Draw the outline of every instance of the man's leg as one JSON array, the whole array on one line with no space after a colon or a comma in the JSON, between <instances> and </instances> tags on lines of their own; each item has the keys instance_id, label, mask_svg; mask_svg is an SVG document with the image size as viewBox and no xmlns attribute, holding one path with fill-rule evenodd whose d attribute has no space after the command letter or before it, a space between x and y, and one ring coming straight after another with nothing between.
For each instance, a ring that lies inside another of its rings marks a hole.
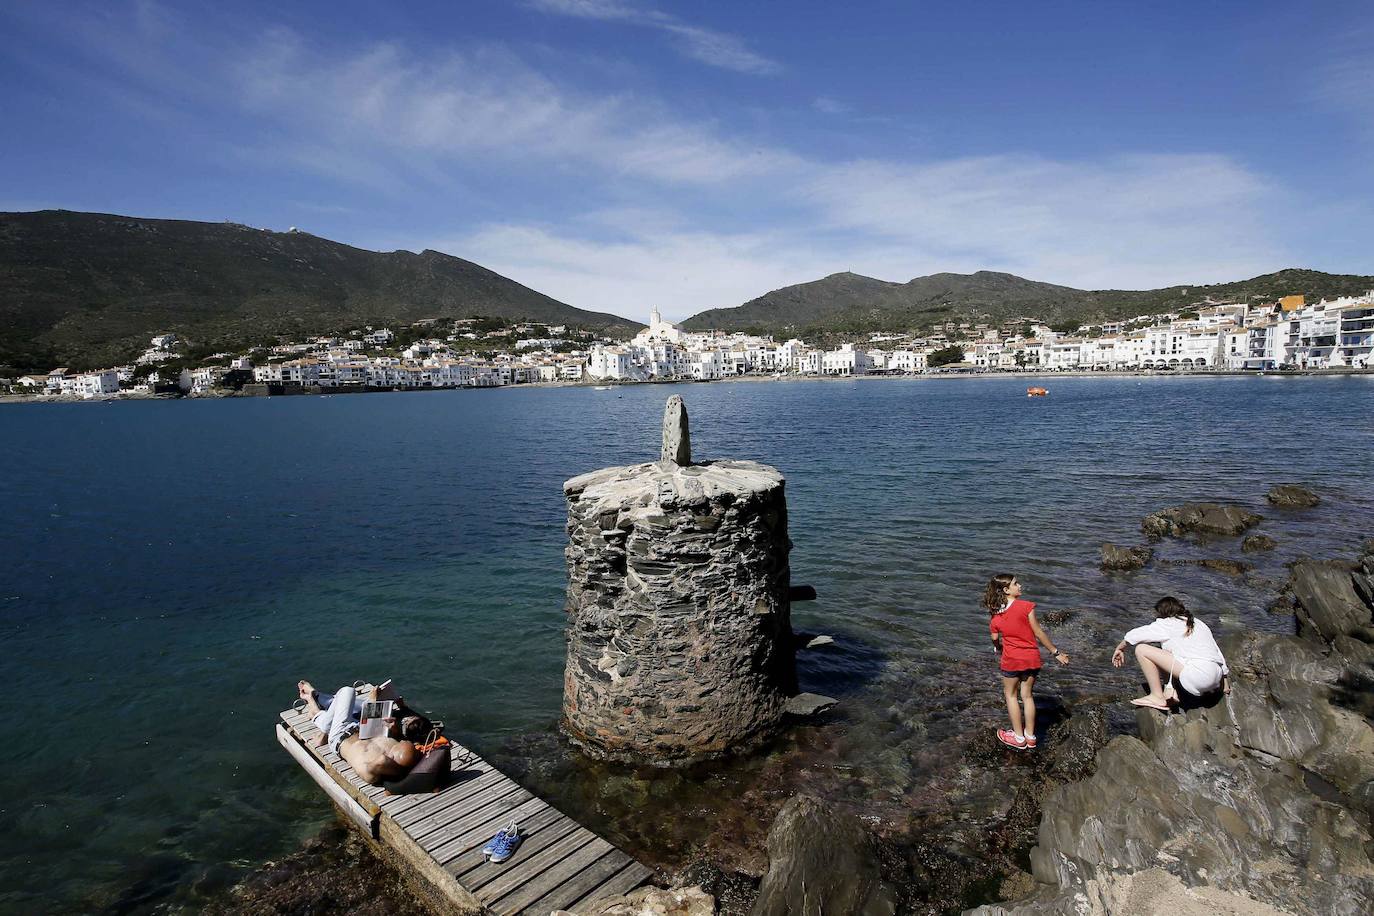
<instances>
[{"instance_id":1,"label":"man's leg","mask_svg":"<svg viewBox=\"0 0 1374 916\"><path fill-rule=\"evenodd\" d=\"M353 718L355 691L353 687L343 687L333 697L328 709L324 710L316 717L315 724L324 734L324 741L337 752L339 743L357 728Z\"/></svg>"}]
</instances>

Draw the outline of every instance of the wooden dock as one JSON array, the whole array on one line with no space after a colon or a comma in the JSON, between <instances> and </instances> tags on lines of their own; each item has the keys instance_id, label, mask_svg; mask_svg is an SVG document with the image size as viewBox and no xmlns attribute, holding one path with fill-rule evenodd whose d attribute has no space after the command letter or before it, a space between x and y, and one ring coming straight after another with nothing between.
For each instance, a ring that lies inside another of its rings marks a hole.
<instances>
[{"instance_id":1,"label":"wooden dock","mask_svg":"<svg viewBox=\"0 0 1374 916\"><path fill-rule=\"evenodd\" d=\"M314 746L320 734L309 717L297 710L285 710L276 729L278 741L381 853L419 881L436 903L468 912L548 916L552 911L581 909L601 898L623 894L644 884L653 872L528 791L467 750L455 744L452 780L442 791L432 794L388 796L382 788L366 785L333 750ZM514 818L524 838L509 861L492 865L483 855L480 847Z\"/></svg>"}]
</instances>

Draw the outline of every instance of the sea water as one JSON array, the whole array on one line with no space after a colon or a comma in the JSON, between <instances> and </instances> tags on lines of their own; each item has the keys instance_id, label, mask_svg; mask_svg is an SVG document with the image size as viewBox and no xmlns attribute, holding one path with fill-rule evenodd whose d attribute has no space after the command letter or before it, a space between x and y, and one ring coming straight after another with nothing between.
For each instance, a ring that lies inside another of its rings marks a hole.
<instances>
[{"instance_id":1,"label":"sea water","mask_svg":"<svg viewBox=\"0 0 1374 916\"><path fill-rule=\"evenodd\" d=\"M565 479L596 468L655 459L662 403L673 392L687 398L696 457L750 457L786 473L794 582L815 585L820 600L793 608L795 628L835 636L836 645L801 657L803 687L842 699L835 717L815 728L836 761L865 774L852 791L890 806L918 796L934 767L916 748L998 716L993 658L978 592L992 573L1014 571L1041 607L1075 613L1054 635L1076 661L1040 689L1072 696L1123 687L1107 662L1114 639L1169 590L1221 629L1291 627L1265 610L1293 557L1349 555L1374 526L1374 378L1049 378L1049 398L1026 399L1024 381L987 379L795 381L15 406L0 409L0 628L9 738L0 806L0 910L130 912L191 909L262 860L290 852L333 815L327 801L274 742L273 722L303 676L322 688L387 676L476 750L493 756L634 853L670 862L768 756L670 782L632 784L615 768L579 767L554 736L562 693ZM1238 578L1176 562L1239 553L1233 541L1204 547L1166 542L1148 571L1108 577L1096 569L1101 541L1138 544L1143 514L1186 500L1235 500L1263 514L1278 551L1244 556L1255 568ZM1262 494L1280 481L1316 487L1324 504L1302 513L1269 508ZM656 792L680 835L634 822L635 804L616 791Z\"/></svg>"}]
</instances>

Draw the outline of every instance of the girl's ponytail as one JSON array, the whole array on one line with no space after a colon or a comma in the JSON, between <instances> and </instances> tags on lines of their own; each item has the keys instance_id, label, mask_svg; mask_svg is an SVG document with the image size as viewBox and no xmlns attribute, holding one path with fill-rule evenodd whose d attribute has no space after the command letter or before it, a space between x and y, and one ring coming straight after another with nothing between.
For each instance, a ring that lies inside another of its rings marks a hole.
<instances>
[{"instance_id":1,"label":"girl's ponytail","mask_svg":"<svg viewBox=\"0 0 1374 916\"><path fill-rule=\"evenodd\" d=\"M991 578L987 585L982 601L982 606L989 611L990 616L995 616L1003 607L1005 603L1007 590L1015 578L1013 574L1003 573Z\"/></svg>"},{"instance_id":2,"label":"girl's ponytail","mask_svg":"<svg viewBox=\"0 0 1374 916\"><path fill-rule=\"evenodd\" d=\"M1155 606L1156 618L1174 617L1184 619L1186 623L1185 636L1190 636L1193 630L1194 620L1193 615L1179 599L1171 596L1167 596L1160 599Z\"/></svg>"}]
</instances>

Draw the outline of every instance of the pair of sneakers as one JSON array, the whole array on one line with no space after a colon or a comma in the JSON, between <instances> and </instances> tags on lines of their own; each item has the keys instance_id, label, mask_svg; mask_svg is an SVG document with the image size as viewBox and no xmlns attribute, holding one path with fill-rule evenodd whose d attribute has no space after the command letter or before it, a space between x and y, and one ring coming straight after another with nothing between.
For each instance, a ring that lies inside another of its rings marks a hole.
<instances>
[{"instance_id":1,"label":"pair of sneakers","mask_svg":"<svg viewBox=\"0 0 1374 916\"><path fill-rule=\"evenodd\" d=\"M1000 742L1009 747L1020 750L1027 749L1034 749L1037 745L1037 740L1033 733L1025 736L1018 735L1011 730L1003 728L997 731L997 737Z\"/></svg>"},{"instance_id":2,"label":"pair of sneakers","mask_svg":"<svg viewBox=\"0 0 1374 916\"><path fill-rule=\"evenodd\" d=\"M509 859L521 840L517 824L513 819L508 825L500 830L482 849L483 854L494 864L499 864Z\"/></svg>"}]
</instances>

